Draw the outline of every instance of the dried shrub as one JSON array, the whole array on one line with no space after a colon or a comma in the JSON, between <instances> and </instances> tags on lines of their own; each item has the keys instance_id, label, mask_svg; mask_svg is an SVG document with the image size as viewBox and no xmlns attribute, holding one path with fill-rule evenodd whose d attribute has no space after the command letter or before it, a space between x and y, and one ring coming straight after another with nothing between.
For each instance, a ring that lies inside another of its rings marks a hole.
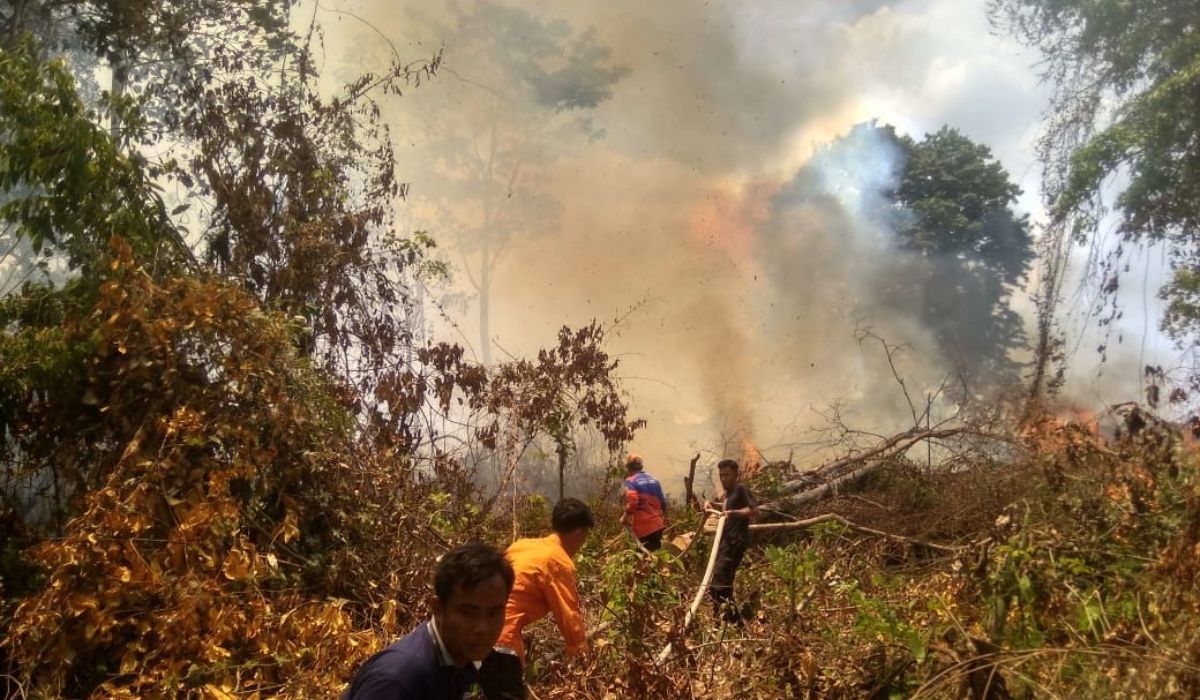
<instances>
[{"instance_id":1,"label":"dried shrub","mask_svg":"<svg viewBox=\"0 0 1200 700\"><path fill-rule=\"evenodd\" d=\"M113 262L91 312L66 327L64 342L88 348L83 361L93 452L88 478L97 488L76 493L80 512L67 524L64 537L45 540L33 550L33 559L47 572L46 586L17 605L3 643L12 674L31 695L138 697L146 694L203 691L214 696L237 690L323 696L335 693L354 660L378 642L372 632L357 629L347 601L331 597L362 571L347 550L364 550L387 508L350 458L352 418L326 382L296 352L291 331L282 317L260 311L251 297L228 284L184 278L157 284L133 263L128 247L117 241ZM64 408L29 397L27 454L52 458L74 442L52 431ZM377 613L386 628L397 612L387 607ZM403 488L398 477L387 485Z\"/></svg>"}]
</instances>

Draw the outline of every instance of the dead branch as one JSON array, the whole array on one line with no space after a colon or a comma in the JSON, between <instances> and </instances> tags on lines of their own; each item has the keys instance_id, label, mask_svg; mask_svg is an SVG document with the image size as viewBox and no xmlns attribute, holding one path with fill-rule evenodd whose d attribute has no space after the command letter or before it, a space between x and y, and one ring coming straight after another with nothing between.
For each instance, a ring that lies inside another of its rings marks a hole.
<instances>
[{"instance_id":1,"label":"dead branch","mask_svg":"<svg viewBox=\"0 0 1200 700\"><path fill-rule=\"evenodd\" d=\"M835 479L847 469L866 462L883 460L901 454L921 440L937 439L964 434L980 434L962 426L953 428L935 429L914 429L891 437L874 447L853 455L847 456L821 466L797 478L784 483L784 489L789 492L799 491L815 483L828 485L831 478ZM857 473L857 469L849 473Z\"/></svg>"},{"instance_id":2,"label":"dead branch","mask_svg":"<svg viewBox=\"0 0 1200 700\"><path fill-rule=\"evenodd\" d=\"M751 531L782 531L803 530L824 522L836 521L848 528L868 534L904 542L934 550L952 553L956 553L972 547L978 543L967 545L943 545L883 531L857 524L836 513L827 513L822 515L792 522L756 524L749 525Z\"/></svg>"},{"instance_id":3,"label":"dead branch","mask_svg":"<svg viewBox=\"0 0 1200 700\"><path fill-rule=\"evenodd\" d=\"M784 483L783 488L789 495L767 504L762 504L764 508L779 509L786 506L792 508L814 502L836 494L842 489L884 465L890 459L901 455L920 441L933 441L955 436L973 436L999 441L1012 441L1011 437L983 431L973 427L959 424L952 427L941 427L936 425L930 429L913 429L888 438L872 448L828 463Z\"/></svg>"},{"instance_id":4,"label":"dead branch","mask_svg":"<svg viewBox=\"0 0 1200 700\"><path fill-rule=\"evenodd\" d=\"M767 505L776 509L785 506L797 507L837 494L841 488L856 481L882 466L886 462L881 461L870 461L854 470L832 479L809 490L783 498L773 503Z\"/></svg>"},{"instance_id":5,"label":"dead branch","mask_svg":"<svg viewBox=\"0 0 1200 700\"><path fill-rule=\"evenodd\" d=\"M890 510L890 508L881 503L857 494L848 494L849 498L863 502L880 510Z\"/></svg>"},{"instance_id":6,"label":"dead branch","mask_svg":"<svg viewBox=\"0 0 1200 700\"><path fill-rule=\"evenodd\" d=\"M670 543L679 550L675 556L676 560L682 558L690 549L692 545L706 528L710 515L709 511L704 511L702 514L697 526L693 532L678 536Z\"/></svg>"},{"instance_id":7,"label":"dead branch","mask_svg":"<svg viewBox=\"0 0 1200 700\"><path fill-rule=\"evenodd\" d=\"M534 439L535 435L528 435L519 450L515 450L515 445L507 444L504 451L508 453L509 462L504 475L492 496L486 500L481 509L481 517L489 514L494 504L504 492L513 477L522 457Z\"/></svg>"},{"instance_id":8,"label":"dead branch","mask_svg":"<svg viewBox=\"0 0 1200 700\"><path fill-rule=\"evenodd\" d=\"M891 345L882 337L878 335L869 327L861 327L856 330L856 336L860 346L869 339L877 340L881 345L894 378L899 385L910 410L914 426L918 426L921 422L917 415L914 403L908 390L907 385L903 377L899 372L895 364L895 356L907 348L903 345Z\"/></svg>"},{"instance_id":9,"label":"dead branch","mask_svg":"<svg viewBox=\"0 0 1200 700\"><path fill-rule=\"evenodd\" d=\"M694 477L697 464L701 454L697 452L690 462L688 475L685 479L685 496L689 507L699 510L703 510L699 502L694 493Z\"/></svg>"}]
</instances>

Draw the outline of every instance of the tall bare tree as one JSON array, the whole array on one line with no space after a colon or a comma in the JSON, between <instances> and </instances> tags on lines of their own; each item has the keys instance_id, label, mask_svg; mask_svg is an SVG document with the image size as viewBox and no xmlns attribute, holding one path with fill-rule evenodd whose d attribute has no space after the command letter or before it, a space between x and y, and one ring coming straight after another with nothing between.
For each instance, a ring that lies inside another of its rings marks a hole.
<instances>
[{"instance_id":1,"label":"tall bare tree","mask_svg":"<svg viewBox=\"0 0 1200 700\"><path fill-rule=\"evenodd\" d=\"M1129 249L1152 244L1165 245L1174 274L1159 292L1168 305L1161 325L1185 349L1193 348L1200 329L1200 28L1200 6L1186 0L1156 0L1144 2L1093 2L1082 0L991 0L990 11L993 22L1043 53L1042 77L1055 88L1039 150L1045 166L1044 193L1051 212L1050 238L1061 243L1054 246L1048 293L1052 302L1068 240L1095 245L1101 219L1112 213L1118 223L1119 245L1111 252L1098 256L1101 297L1109 303L1109 321L1121 314L1115 304ZM1192 379L1200 389L1200 370L1194 370Z\"/></svg>"},{"instance_id":2,"label":"tall bare tree","mask_svg":"<svg viewBox=\"0 0 1200 700\"><path fill-rule=\"evenodd\" d=\"M421 95L425 110L419 116L424 133L413 154L425 176L414 196L437 211L429 227L435 235L450 234L458 246L464 275L477 294L481 357L485 364L491 364L491 292L499 266L516 238L550 232L556 219L556 203L546 194L546 168L584 140L602 138L604 131L593 122L591 112L611 96L612 88L629 70L612 64L610 50L599 42L593 30L578 31L565 22L540 19L522 8L494 2L470 2L454 5L449 18L425 18L432 34L445 42L445 62L437 90Z\"/></svg>"}]
</instances>

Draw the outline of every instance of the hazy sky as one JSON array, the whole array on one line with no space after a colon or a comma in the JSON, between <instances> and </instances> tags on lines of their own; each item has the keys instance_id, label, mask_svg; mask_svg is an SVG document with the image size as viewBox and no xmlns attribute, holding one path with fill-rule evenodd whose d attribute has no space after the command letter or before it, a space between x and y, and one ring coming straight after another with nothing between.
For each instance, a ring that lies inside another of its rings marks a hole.
<instances>
[{"instance_id":1,"label":"hazy sky","mask_svg":"<svg viewBox=\"0 0 1200 700\"><path fill-rule=\"evenodd\" d=\"M907 411L877 348L856 344L855 327L869 324L893 342L912 345L900 366L918 393L936 385L947 369L934 359L929 332L904 314L862 312L867 285L901 257L851 201L834 211L795 210L776 197L817 147L872 118L918 138L947 124L989 146L1025 192L1017 209L1038 216L1038 169L1032 151L1048 92L1032 69L1038 57L989 30L982 0L688 1L507 4L570 42L583 37L611 52L602 63L629 69L598 108L566 115L543 109L498 77L537 33L498 26L487 38L513 47L511 53L487 54L457 18L479 11L476 5L386 0L328 0L323 6L355 13L375 28L344 14L327 13L329 60L338 74L374 68L394 48L406 59L420 58L444 45L445 69L430 82L384 103L397 145L402 178L412 185L401 223L439 237L467 301L451 312L467 337L477 346L476 306L455 238L485 215L460 177L470 166L454 159L450 136L486 148L496 120L516 133L532 122L539 128L504 199L523 219L495 273L491 322L496 354L529 352L552 342L558 327L626 316L611 338L637 414L650 422L633 447L672 482L696 448L715 448L721 434L743 429L773 457L810 437L805 430L822 422L815 410L840 402L853 423L880 432L904 428ZM1093 341L1073 339L1078 351L1073 389L1085 402L1125 398L1131 366L1170 354L1168 344L1154 336L1148 349L1125 338L1125 352L1110 353L1109 373L1125 377L1119 388L1095 381ZM1132 280L1136 312L1121 332L1141 334L1143 313L1155 319L1158 301ZM887 153L863 153L863 168L879 167ZM1076 336L1086 327L1078 303L1070 327ZM1023 295L1014 302L1028 316L1029 304Z\"/></svg>"}]
</instances>

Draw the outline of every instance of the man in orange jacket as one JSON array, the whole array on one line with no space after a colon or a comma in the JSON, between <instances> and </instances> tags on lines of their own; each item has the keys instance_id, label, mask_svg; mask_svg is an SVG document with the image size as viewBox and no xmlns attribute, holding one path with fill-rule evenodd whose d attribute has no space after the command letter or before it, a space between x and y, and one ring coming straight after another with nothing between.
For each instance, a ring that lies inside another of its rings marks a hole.
<instances>
[{"instance_id":1,"label":"man in orange jacket","mask_svg":"<svg viewBox=\"0 0 1200 700\"><path fill-rule=\"evenodd\" d=\"M594 523L593 515L587 505L574 498L566 498L556 504L551 517L552 533L544 537L518 539L505 552L515 571L515 581L507 602L504 626L496 647L510 649L515 652L523 668L526 663L526 652L522 636L523 628L551 613L563 636L568 656L581 653L586 647L584 621L576 585L576 570L572 559L582 547Z\"/></svg>"},{"instance_id":2,"label":"man in orange jacket","mask_svg":"<svg viewBox=\"0 0 1200 700\"><path fill-rule=\"evenodd\" d=\"M627 476L624 481L626 504L625 511L621 518L621 523L630 525L634 535L648 551L656 551L661 548L661 542L666 523L665 518L667 502L660 484L657 479L645 472L642 458L635 454L630 454L626 464Z\"/></svg>"}]
</instances>

